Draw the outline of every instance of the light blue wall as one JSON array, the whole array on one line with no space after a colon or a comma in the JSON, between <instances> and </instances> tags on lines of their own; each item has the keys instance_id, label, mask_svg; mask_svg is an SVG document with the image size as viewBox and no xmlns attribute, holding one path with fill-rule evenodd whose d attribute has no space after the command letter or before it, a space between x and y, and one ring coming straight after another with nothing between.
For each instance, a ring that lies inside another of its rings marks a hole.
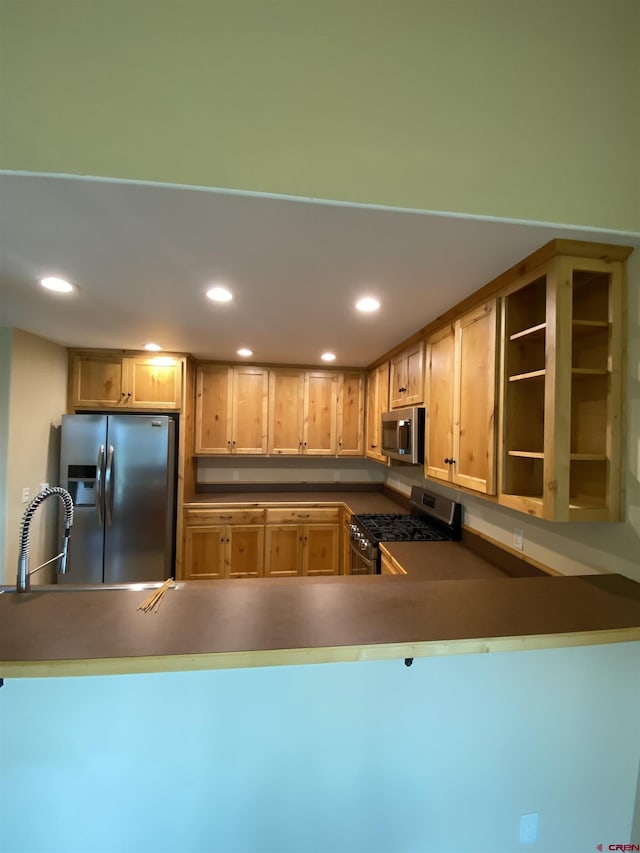
<instances>
[{"instance_id":1,"label":"light blue wall","mask_svg":"<svg viewBox=\"0 0 640 853\"><path fill-rule=\"evenodd\" d=\"M513 853L517 848L520 815L535 811L541 815L536 853L585 853L599 844L630 841L640 744L640 643L574 649L419 659L410 669L394 661L139 676L7 681L0 692L0 833L2 853L308 853Z\"/></svg>"}]
</instances>

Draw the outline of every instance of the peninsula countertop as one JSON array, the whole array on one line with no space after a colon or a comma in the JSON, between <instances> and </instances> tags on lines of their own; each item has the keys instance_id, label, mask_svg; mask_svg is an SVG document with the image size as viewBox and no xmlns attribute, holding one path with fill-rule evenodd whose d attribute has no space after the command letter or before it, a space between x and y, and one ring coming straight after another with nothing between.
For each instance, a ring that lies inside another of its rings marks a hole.
<instances>
[{"instance_id":1,"label":"peninsula countertop","mask_svg":"<svg viewBox=\"0 0 640 853\"><path fill-rule=\"evenodd\" d=\"M16 593L0 593L0 677L64 676L208 669L421 657L435 655L535 649L640 640L640 585L619 574L564 577L530 577L463 580L413 580L408 576L373 576L259 579L185 582L167 592L156 614L135 609L147 595L139 589Z\"/></svg>"}]
</instances>

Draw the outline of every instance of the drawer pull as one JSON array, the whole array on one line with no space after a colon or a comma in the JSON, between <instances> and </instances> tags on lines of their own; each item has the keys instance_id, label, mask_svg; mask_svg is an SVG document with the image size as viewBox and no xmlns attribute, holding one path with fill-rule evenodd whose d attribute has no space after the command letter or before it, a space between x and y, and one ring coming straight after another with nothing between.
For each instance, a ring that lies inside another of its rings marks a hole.
<instances>
[{"instance_id":1,"label":"drawer pull","mask_svg":"<svg viewBox=\"0 0 640 853\"><path fill-rule=\"evenodd\" d=\"M296 513L296 517L303 518L308 518L310 517L310 513Z\"/></svg>"},{"instance_id":2,"label":"drawer pull","mask_svg":"<svg viewBox=\"0 0 640 853\"><path fill-rule=\"evenodd\" d=\"M232 519L234 517L230 514L228 515L220 515L220 518L226 520Z\"/></svg>"}]
</instances>

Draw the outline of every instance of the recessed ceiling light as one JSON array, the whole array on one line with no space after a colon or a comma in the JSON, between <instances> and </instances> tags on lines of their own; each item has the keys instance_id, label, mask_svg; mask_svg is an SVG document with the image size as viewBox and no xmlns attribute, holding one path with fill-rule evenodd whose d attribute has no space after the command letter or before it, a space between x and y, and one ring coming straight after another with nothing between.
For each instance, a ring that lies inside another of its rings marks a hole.
<instances>
[{"instance_id":1,"label":"recessed ceiling light","mask_svg":"<svg viewBox=\"0 0 640 853\"><path fill-rule=\"evenodd\" d=\"M376 311L380 308L380 302L376 298L372 297L364 297L359 300L356 304L356 309L364 313L370 313Z\"/></svg>"},{"instance_id":2,"label":"recessed ceiling light","mask_svg":"<svg viewBox=\"0 0 640 853\"><path fill-rule=\"evenodd\" d=\"M162 347L159 345L155 343L148 343L144 345L144 349L148 351L152 351L154 352L161 351Z\"/></svg>"},{"instance_id":3,"label":"recessed ceiling light","mask_svg":"<svg viewBox=\"0 0 640 853\"><path fill-rule=\"evenodd\" d=\"M253 351L247 348L242 348L237 351L237 354L244 357L248 357L252 355L253 355Z\"/></svg>"},{"instance_id":4,"label":"recessed ceiling light","mask_svg":"<svg viewBox=\"0 0 640 853\"><path fill-rule=\"evenodd\" d=\"M41 285L47 289L57 292L64 293L70 292L75 288L72 284L65 280L58 277L45 277L40 280Z\"/></svg>"},{"instance_id":5,"label":"recessed ceiling light","mask_svg":"<svg viewBox=\"0 0 640 853\"><path fill-rule=\"evenodd\" d=\"M328 362L333 361L336 359L336 355L334 353L330 352L326 352L321 355L322 360L326 361Z\"/></svg>"},{"instance_id":6,"label":"recessed ceiling light","mask_svg":"<svg viewBox=\"0 0 640 853\"><path fill-rule=\"evenodd\" d=\"M233 297L229 290L221 286L214 286L208 290L206 294L208 298L214 301L223 303L231 301Z\"/></svg>"}]
</instances>

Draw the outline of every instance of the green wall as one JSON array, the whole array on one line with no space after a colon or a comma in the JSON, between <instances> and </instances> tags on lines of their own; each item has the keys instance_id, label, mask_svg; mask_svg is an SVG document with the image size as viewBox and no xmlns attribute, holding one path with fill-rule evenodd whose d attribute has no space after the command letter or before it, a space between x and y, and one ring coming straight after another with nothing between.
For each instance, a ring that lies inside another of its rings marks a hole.
<instances>
[{"instance_id":1,"label":"green wall","mask_svg":"<svg viewBox=\"0 0 640 853\"><path fill-rule=\"evenodd\" d=\"M633 0L259 0L0 0L0 168L103 176L269 192L369 203L598 226L618 230L640 230L640 151L639 70L640 3Z\"/></svg>"}]
</instances>

